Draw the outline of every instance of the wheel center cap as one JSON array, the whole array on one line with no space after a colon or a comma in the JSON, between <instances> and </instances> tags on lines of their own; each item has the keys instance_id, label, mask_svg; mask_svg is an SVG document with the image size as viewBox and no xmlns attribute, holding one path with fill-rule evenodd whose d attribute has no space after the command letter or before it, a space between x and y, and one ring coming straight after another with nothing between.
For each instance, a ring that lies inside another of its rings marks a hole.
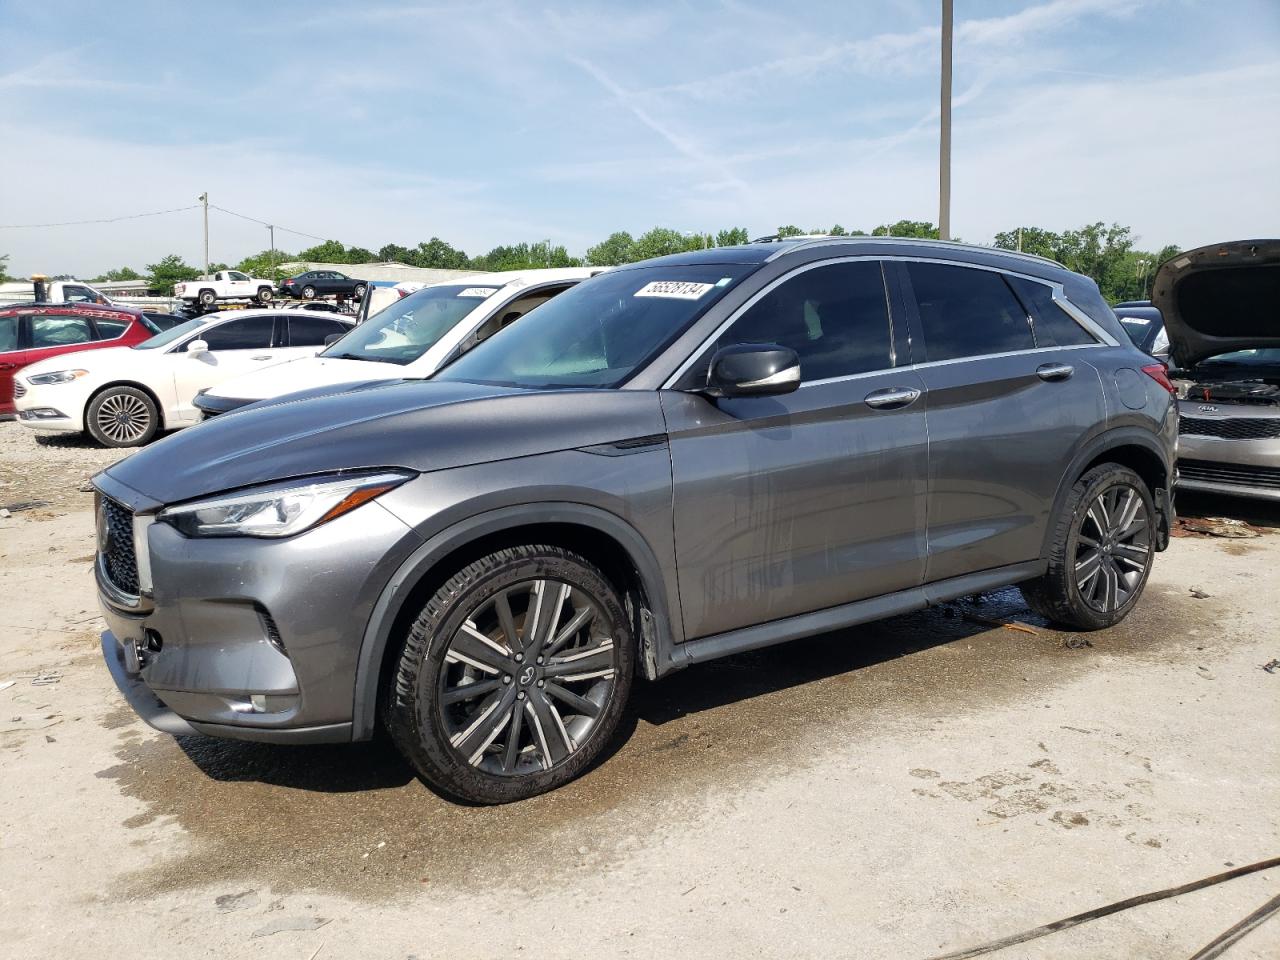
<instances>
[{"instance_id":1,"label":"wheel center cap","mask_svg":"<svg viewBox=\"0 0 1280 960\"><path fill-rule=\"evenodd\" d=\"M525 667L520 673L518 678L520 686L525 686L529 685L534 681L536 674L536 670L534 666L530 665Z\"/></svg>"}]
</instances>

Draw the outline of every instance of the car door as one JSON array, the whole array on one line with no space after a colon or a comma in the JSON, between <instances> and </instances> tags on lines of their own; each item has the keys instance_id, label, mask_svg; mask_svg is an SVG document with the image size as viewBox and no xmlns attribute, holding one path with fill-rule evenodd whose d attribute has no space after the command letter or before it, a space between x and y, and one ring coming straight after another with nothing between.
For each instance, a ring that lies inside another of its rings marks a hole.
<instances>
[{"instance_id":1,"label":"car door","mask_svg":"<svg viewBox=\"0 0 1280 960\"><path fill-rule=\"evenodd\" d=\"M184 421L197 421L201 417L193 402L196 393L236 376L288 358L290 352L276 347L276 316L258 314L207 325L194 336L179 344L167 356L171 365L175 395L173 415ZM204 340L210 349L198 354L189 353L187 346L196 339Z\"/></svg>"},{"instance_id":2,"label":"car door","mask_svg":"<svg viewBox=\"0 0 1280 960\"><path fill-rule=\"evenodd\" d=\"M931 582L1039 558L1054 497L1067 466L1085 433L1105 420L1104 400L1096 370L1087 363L1085 348L1097 342L1063 313L1088 343L1056 343L1046 325L1038 345L1033 318L1010 284L1021 280L994 269L952 263L905 261L900 264L915 355L923 360L915 367L927 388L926 419L929 437L928 556L926 579ZM1042 287L1052 304L1052 287L1028 277L1025 282Z\"/></svg>"},{"instance_id":3,"label":"car door","mask_svg":"<svg viewBox=\"0 0 1280 960\"><path fill-rule=\"evenodd\" d=\"M686 638L712 635L916 586L924 574L927 448L920 380L897 349L885 278L878 260L846 259L803 266L762 290L731 321L678 384L686 389L662 391L673 471L673 508L680 597ZM797 351L803 380L796 392L778 396L713 400L690 389L704 380L711 355L720 346L756 342L777 343Z\"/></svg>"},{"instance_id":4,"label":"car door","mask_svg":"<svg viewBox=\"0 0 1280 960\"><path fill-rule=\"evenodd\" d=\"M0 314L0 413L13 413L14 389L14 379L18 370L29 362L26 351L19 348L20 321L18 313Z\"/></svg>"},{"instance_id":5,"label":"car door","mask_svg":"<svg viewBox=\"0 0 1280 960\"><path fill-rule=\"evenodd\" d=\"M226 283L229 295L238 298L252 298L255 292L252 288L249 276L236 271L230 271L225 274L227 278Z\"/></svg>"}]
</instances>

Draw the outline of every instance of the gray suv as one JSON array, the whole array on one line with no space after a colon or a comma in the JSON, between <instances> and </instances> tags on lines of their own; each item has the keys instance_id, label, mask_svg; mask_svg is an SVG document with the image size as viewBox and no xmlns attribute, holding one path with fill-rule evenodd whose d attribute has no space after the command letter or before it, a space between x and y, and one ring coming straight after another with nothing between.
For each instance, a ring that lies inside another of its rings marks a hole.
<instances>
[{"instance_id":1,"label":"gray suv","mask_svg":"<svg viewBox=\"0 0 1280 960\"><path fill-rule=\"evenodd\" d=\"M102 639L106 663L133 708L159 730L291 743L367 740L381 723L427 783L451 798L484 804L517 800L561 785L590 767L616 728L635 677L654 680L691 664L1018 583L1034 611L1080 630L1111 626L1131 611L1169 534L1177 419L1164 369L1132 346L1091 281L1045 259L952 243L835 237L700 251L630 265L585 281L466 354L431 379L333 386L253 405L163 440L99 474L97 579L109 630Z\"/></svg>"}]
</instances>

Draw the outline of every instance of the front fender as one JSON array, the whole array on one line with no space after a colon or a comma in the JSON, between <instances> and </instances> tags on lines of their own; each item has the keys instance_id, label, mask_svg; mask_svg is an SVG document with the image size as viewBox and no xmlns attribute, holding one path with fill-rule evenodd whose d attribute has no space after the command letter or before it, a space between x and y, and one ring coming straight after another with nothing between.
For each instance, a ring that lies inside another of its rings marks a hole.
<instances>
[{"instance_id":1,"label":"front fender","mask_svg":"<svg viewBox=\"0 0 1280 960\"><path fill-rule=\"evenodd\" d=\"M610 536L624 548L640 577L652 617L654 655L658 669L671 662L671 652L680 638L673 635L678 624L671 616L662 565L644 537L625 520L603 509L580 503L550 501L515 505L484 512L455 523L430 537L395 572L375 604L361 642L354 687L352 740L370 739L375 728L381 667L397 616L419 582L449 554L485 536L523 525L550 523L576 525Z\"/></svg>"}]
</instances>

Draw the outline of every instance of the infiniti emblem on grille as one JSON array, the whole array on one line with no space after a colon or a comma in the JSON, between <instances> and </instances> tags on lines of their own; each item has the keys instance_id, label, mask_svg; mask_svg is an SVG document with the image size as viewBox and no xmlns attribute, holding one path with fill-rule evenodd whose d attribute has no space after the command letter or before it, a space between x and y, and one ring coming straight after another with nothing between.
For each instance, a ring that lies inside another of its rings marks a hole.
<instances>
[{"instance_id":1,"label":"infiniti emblem on grille","mask_svg":"<svg viewBox=\"0 0 1280 960\"><path fill-rule=\"evenodd\" d=\"M1208 413L1215 413L1219 412L1219 408L1217 406L1208 404L1203 404L1198 406L1199 412Z\"/></svg>"}]
</instances>

